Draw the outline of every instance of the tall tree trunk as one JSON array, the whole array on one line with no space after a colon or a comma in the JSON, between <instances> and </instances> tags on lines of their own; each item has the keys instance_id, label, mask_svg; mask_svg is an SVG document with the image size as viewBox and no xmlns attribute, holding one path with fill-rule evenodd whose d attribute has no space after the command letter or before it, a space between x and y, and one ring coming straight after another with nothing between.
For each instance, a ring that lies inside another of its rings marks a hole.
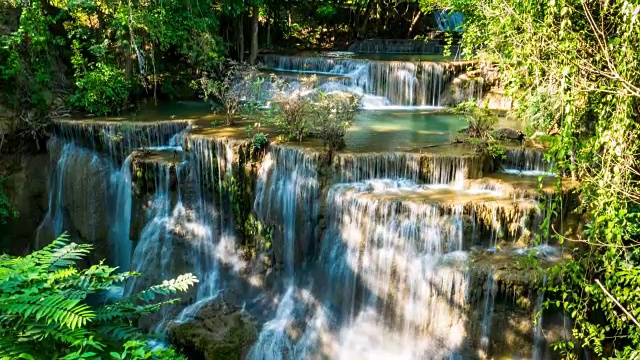
<instances>
[{"instance_id":1,"label":"tall tree trunk","mask_svg":"<svg viewBox=\"0 0 640 360\"><path fill-rule=\"evenodd\" d=\"M259 48L258 40L259 20L259 6L254 4L252 11L252 27L251 44L250 61L249 59L251 65L255 65L258 54Z\"/></svg>"},{"instance_id":2,"label":"tall tree trunk","mask_svg":"<svg viewBox=\"0 0 640 360\"><path fill-rule=\"evenodd\" d=\"M244 29L243 22L244 14L241 13L239 17L238 26L238 60L241 62L245 61L244 60Z\"/></svg>"},{"instance_id":3,"label":"tall tree trunk","mask_svg":"<svg viewBox=\"0 0 640 360\"><path fill-rule=\"evenodd\" d=\"M414 27L419 19L421 17L422 13L418 8L415 12L410 25L409 29L407 33L407 38L410 38L413 31Z\"/></svg>"},{"instance_id":4,"label":"tall tree trunk","mask_svg":"<svg viewBox=\"0 0 640 360\"><path fill-rule=\"evenodd\" d=\"M369 19L373 11L375 0L369 0L367 4L362 22L360 27L358 31L357 37L360 39L364 38L366 34L366 30Z\"/></svg>"},{"instance_id":5,"label":"tall tree trunk","mask_svg":"<svg viewBox=\"0 0 640 360\"><path fill-rule=\"evenodd\" d=\"M267 4L267 19L266 23L267 25L267 29L266 42L267 48L270 48L271 44L271 21L273 16L272 12L270 8L270 4Z\"/></svg>"}]
</instances>

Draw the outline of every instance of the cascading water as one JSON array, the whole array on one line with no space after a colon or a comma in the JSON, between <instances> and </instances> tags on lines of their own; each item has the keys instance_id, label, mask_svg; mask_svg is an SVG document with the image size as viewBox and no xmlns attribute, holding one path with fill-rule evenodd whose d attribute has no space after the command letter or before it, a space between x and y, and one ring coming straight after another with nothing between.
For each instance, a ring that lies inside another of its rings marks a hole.
<instances>
[{"instance_id":1,"label":"cascading water","mask_svg":"<svg viewBox=\"0 0 640 360\"><path fill-rule=\"evenodd\" d=\"M49 151L51 155L52 169L48 212L38 230L36 238L37 246L43 245L66 230L73 229L79 230L77 235L85 240L94 242L109 239L109 243L117 245L110 257L121 270L126 270L130 256L128 226L130 211L126 209L130 204L130 191L125 183L130 182L130 171L124 166L115 166L126 159L130 151L140 146L159 146L168 142L172 136L188 127L188 122L181 121L135 125L116 123L107 123L71 121L55 121L54 126L54 135L49 144Z\"/></svg>"},{"instance_id":2,"label":"cascading water","mask_svg":"<svg viewBox=\"0 0 640 360\"><path fill-rule=\"evenodd\" d=\"M283 260L285 271L285 277L289 278L293 277L293 269L296 258L304 257L310 250L315 234L319 208L319 186L317 165L319 161L319 153L309 153L300 148L281 146L273 146L265 158L259 171L254 208L258 219L268 224L279 224L275 235L284 238ZM300 256L296 256L295 250L300 251Z\"/></svg>"},{"instance_id":3,"label":"cascading water","mask_svg":"<svg viewBox=\"0 0 640 360\"><path fill-rule=\"evenodd\" d=\"M170 320L180 323L201 319L213 309L207 305L225 291L254 286L242 300L263 324L257 341L248 353L248 359L421 359L466 358L468 353L495 355L502 302L497 302L499 281L489 269L483 296L472 296L477 289L475 261L478 253L507 255L517 252L498 248L537 228L544 211L529 192L517 193L494 181L483 187L477 179L483 175L484 158L471 154L426 152L336 153L330 165L324 153L297 146L273 145L259 161L243 153L248 140L211 138L197 132L185 134L186 125L151 126L136 130L96 124L93 128L59 123L51 146L52 168L50 210L42 227L58 233L71 224L83 239L104 237L109 243L110 263L144 274L128 286L127 294L189 271L200 279L198 288L145 324L162 333ZM253 217L271 230L269 254L239 254L236 245L236 219L230 194L240 176L256 176ZM542 171L546 163L524 151L507 155L505 168ZM542 327L529 330L526 357L545 358ZM366 71L375 70L384 83L393 71L412 71L410 67L374 69L378 64L367 64ZM418 97L411 86L392 91L400 97ZM252 267L262 255L276 260L254 272ZM255 285L249 278L280 271L283 277L267 278ZM332 67L354 65L337 58ZM171 147L148 147L154 141ZM78 219L91 220L78 227ZM131 258L130 240L136 245ZM90 184L79 186L74 178ZM259 301L250 296L260 291Z\"/></svg>"},{"instance_id":4,"label":"cascading water","mask_svg":"<svg viewBox=\"0 0 640 360\"><path fill-rule=\"evenodd\" d=\"M370 109L399 107L437 107L447 105L453 98L446 93L450 90L448 85L455 75L462 71L462 67L443 62L377 61L361 59L339 59L319 56L313 57L270 55L265 55L264 62L267 67L274 70L300 74L333 75L342 75L338 78L323 78L318 87L327 91L340 90L364 95L362 102L364 109ZM469 96L475 97L477 92L473 92ZM457 99L462 101L467 99Z\"/></svg>"},{"instance_id":5,"label":"cascading water","mask_svg":"<svg viewBox=\"0 0 640 360\"><path fill-rule=\"evenodd\" d=\"M531 176L556 176L553 172L553 164L544 158L544 154L543 150L523 148L521 149L509 149L505 151L505 159L503 162L504 172L512 174L517 174Z\"/></svg>"},{"instance_id":6,"label":"cascading water","mask_svg":"<svg viewBox=\"0 0 640 360\"><path fill-rule=\"evenodd\" d=\"M484 310L482 320L482 332L480 345L485 357L488 356L487 352L489 347L489 343L491 334L491 326L496 294L498 290L496 281L493 276L493 272L489 271L484 287L485 296L484 303Z\"/></svg>"},{"instance_id":7,"label":"cascading water","mask_svg":"<svg viewBox=\"0 0 640 360\"><path fill-rule=\"evenodd\" d=\"M386 153L358 154L338 154L335 159L340 170L338 176L340 182L355 182L377 178L396 179L403 178L418 181L420 177L422 169L422 158L419 154L398 152L394 153L390 152Z\"/></svg>"},{"instance_id":8,"label":"cascading water","mask_svg":"<svg viewBox=\"0 0 640 360\"><path fill-rule=\"evenodd\" d=\"M228 205L225 198L225 188L233 178L233 163L234 159L233 142L225 139L209 139L201 137L187 137L186 143L190 153L190 160L193 171L189 181L195 190L193 196L194 212L198 222L204 229L215 230L215 234L209 233L199 239L201 247L193 256L206 257L201 262L202 280L203 285L199 288L196 301L181 312L175 320L182 323L193 317L201 307L217 296L222 288L220 274L221 266L225 265L237 272L244 266L236 253L235 234L232 222L226 219L225 215L217 212L215 205L217 200L218 208L228 212Z\"/></svg>"},{"instance_id":9,"label":"cascading water","mask_svg":"<svg viewBox=\"0 0 640 360\"><path fill-rule=\"evenodd\" d=\"M342 359L361 358L372 359L389 357L409 359L444 356L453 353L463 342L465 321L462 309L465 305L467 280L464 262L465 254L457 252L445 253L461 248L461 225L454 221L444 221L438 208L428 204L418 206L383 200L377 201L367 197L372 187L384 192L395 184L373 183L337 184L329 190L327 209L329 228L324 236L320 262L328 277L323 281L327 286L320 306L308 300L292 303L294 289L287 290L275 318L266 324L252 352L251 359L296 359L303 354L307 354L304 358L323 358ZM288 336L289 329L301 325L295 317L311 313L311 319L301 331L303 335L295 340ZM338 323L332 321L327 324L328 319L339 319ZM316 326L323 326L325 331L320 331Z\"/></svg>"},{"instance_id":10,"label":"cascading water","mask_svg":"<svg viewBox=\"0 0 640 360\"><path fill-rule=\"evenodd\" d=\"M482 167L482 157L474 157L436 156L426 154L399 152L387 152L385 153L341 154L336 155L337 168L339 168L338 181L343 182L355 182L374 179L409 179L415 181L423 180L427 183L433 184L455 185L462 189L465 180L471 177L475 177Z\"/></svg>"},{"instance_id":11,"label":"cascading water","mask_svg":"<svg viewBox=\"0 0 640 360\"><path fill-rule=\"evenodd\" d=\"M132 150L142 147L156 147L168 144L175 135L188 128L190 123L186 121L144 122L96 122L74 121L54 121L54 133L56 137L87 147L97 152L104 152L112 156L115 161L119 163L125 159Z\"/></svg>"},{"instance_id":12,"label":"cascading water","mask_svg":"<svg viewBox=\"0 0 640 360\"><path fill-rule=\"evenodd\" d=\"M541 315L537 318L536 323L534 328L533 341L532 357L535 359L539 359L543 357L545 350L545 338L542 329L542 325L543 319L542 315L545 293L544 288L547 284L547 277L545 273L542 284L543 289L539 290L536 300L535 306L536 316Z\"/></svg>"},{"instance_id":13,"label":"cascading water","mask_svg":"<svg viewBox=\"0 0 640 360\"><path fill-rule=\"evenodd\" d=\"M113 172L111 180L113 188L115 189L117 194L115 206L115 220L110 232L109 236L111 251L111 263L117 266L121 269L129 269L132 251L132 246L130 236L130 226L131 220L132 198L131 155L125 159L120 172Z\"/></svg>"},{"instance_id":14,"label":"cascading water","mask_svg":"<svg viewBox=\"0 0 640 360\"><path fill-rule=\"evenodd\" d=\"M106 238L113 205L110 200L114 191L109 180L114 169L107 159L92 151L78 146L72 142L66 143L59 139L55 138L49 142L49 149L51 156L52 167L49 202L48 210L36 233L36 247L43 246L66 230L75 229L76 233L71 235L77 236L87 241L94 242Z\"/></svg>"}]
</instances>

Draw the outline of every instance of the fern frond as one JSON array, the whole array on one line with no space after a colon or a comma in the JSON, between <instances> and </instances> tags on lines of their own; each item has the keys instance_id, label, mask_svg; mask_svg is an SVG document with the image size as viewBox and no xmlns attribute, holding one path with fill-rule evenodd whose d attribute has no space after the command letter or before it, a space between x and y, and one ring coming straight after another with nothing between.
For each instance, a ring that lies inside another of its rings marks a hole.
<instances>
[{"instance_id":1,"label":"fern frond","mask_svg":"<svg viewBox=\"0 0 640 360\"><path fill-rule=\"evenodd\" d=\"M97 327L97 332L107 337L120 341L125 340L130 340L142 336L142 332L140 332L137 328L133 327L130 323L126 323L117 325L107 324Z\"/></svg>"},{"instance_id":2,"label":"fern frond","mask_svg":"<svg viewBox=\"0 0 640 360\"><path fill-rule=\"evenodd\" d=\"M97 277L95 273L83 272L78 276L61 285L63 287L71 287L84 290L90 293L93 293L105 290L113 289L117 284L125 282L129 278L136 274L128 272L120 274L112 274L111 272L117 270L114 268L104 267L105 273Z\"/></svg>"},{"instance_id":3,"label":"fern frond","mask_svg":"<svg viewBox=\"0 0 640 360\"><path fill-rule=\"evenodd\" d=\"M30 354L35 353L32 348L29 344L18 342L14 339L8 338L0 338L0 359L34 359Z\"/></svg>"},{"instance_id":4,"label":"fern frond","mask_svg":"<svg viewBox=\"0 0 640 360\"><path fill-rule=\"evenodd\" d=\"M19 340L22 342L35 342L50 341L52 340L60 343L69 344L73 344L79 341L85 340L92 334L88 329L80 328L73 329L57 326L56 324L36 323L31 323L26 325L23 331L19 334Z\"/></svg>"},{"instance_id":5,"label":"fern frond","mask_svg":"<svg viewBox=\"0 0 640 360\"><path fill-rule=\"evenodd\" d=\"M89 253L93 246L86 244L77 244L69 241L69 237L65 232L55 240L44 248L35 252L26 258L35 258L37 263L51 270L54 270L67 267L74 264L76 261L81 259Z\"/></svg>"},{"instance_id":6,"label":"fern frond","mask_svg":"<svg viewBox=\"0 0 640 360\"><path fill-rule=\"evenodd\" d=\"M59 249L58 249L52 253L50 258L46 260L45 266L47 263L50 269L54 270L74 265L77 260L80 260L90 252L91 246L86 244L81 244L71 243Z\"/></svg>"},{"instance_id":7,"label":"fern frond","mask_svg":"<svg viewBox=\"0 0 640 360\"><path fill-rule=\"evenodd\" d=\"M136 298L147 303L155 300L156 296L161 295L167 295L174 294L178 292L183 292L187 290L196 283L198 282L197 277L190 273L178 276L176 279L162 281L162 284L153 286L148 289L141 292L136 295Z\"/></svg>"},{"instance_id":8,"label":"fern frond","mask_svg":"<svg viewBox=\"0 0 640 360\"><path fill-rule=\"evenodd\" d=\"M78 274L77 268L69 267L68 268L56 270L55 272L49 274L49 281L51 282L64 281Z\"/></svg>"},{"instance_id":9,"label":"fern frond","mask_svg":"<svg viewBox=\"0 0 640 360\"><path fill-rule=\"evenodd\" d=\"M85 304L80 304L80 299L67 299L64 294L54 294L49 296L38 299L32 296L22 295L15 295L11 297L6 301L0 302L0 313L11 314L17 314L25 318L34 315L37 322L42 318L47 324L54 323L74 329L77 327L84 326L96 316L91 307Z\"/></svg>"}]
</instances>

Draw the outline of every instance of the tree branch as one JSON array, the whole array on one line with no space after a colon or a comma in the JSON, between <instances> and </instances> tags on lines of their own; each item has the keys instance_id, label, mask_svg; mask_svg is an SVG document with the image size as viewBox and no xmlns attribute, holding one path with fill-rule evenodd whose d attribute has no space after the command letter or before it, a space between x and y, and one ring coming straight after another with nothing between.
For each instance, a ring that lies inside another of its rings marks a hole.
<instances>
[{"instance_id":1,"label":"tree branch","mask_svg":"<svg viewBox=\"0 0 640 360\"><path fill-rule=\"evenodd\" d=\"M627 311L613 296L608 292L598 279L595 280L595 281L606 295L627 315L636 325L636 326L640 327L640 323L636 320L634 316Z\"/></svg>"}]
</instances>

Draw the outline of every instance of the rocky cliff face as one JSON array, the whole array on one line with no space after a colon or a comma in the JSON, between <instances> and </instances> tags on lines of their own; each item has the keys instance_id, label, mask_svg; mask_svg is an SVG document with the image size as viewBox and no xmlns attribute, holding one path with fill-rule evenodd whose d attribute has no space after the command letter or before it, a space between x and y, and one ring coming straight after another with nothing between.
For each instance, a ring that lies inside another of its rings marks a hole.
<instances>
[{"instance_id":1,"label":"rocky cliff face","mask_svg":"<svg viewBox=\"0 0 640 360\"><path fill-rule=\"evenodd\" d=\"M9 253L16 254L25 254L31 250L33 237L48 208L49 164L49 156L45 153L24 153L16 155L4 155L0 165L0 177L5 179L4 189L9 201L19 213L18 219L10 219L6 225L0 225L0 244L4 244Z\"/></svg>"}]
</instances>

